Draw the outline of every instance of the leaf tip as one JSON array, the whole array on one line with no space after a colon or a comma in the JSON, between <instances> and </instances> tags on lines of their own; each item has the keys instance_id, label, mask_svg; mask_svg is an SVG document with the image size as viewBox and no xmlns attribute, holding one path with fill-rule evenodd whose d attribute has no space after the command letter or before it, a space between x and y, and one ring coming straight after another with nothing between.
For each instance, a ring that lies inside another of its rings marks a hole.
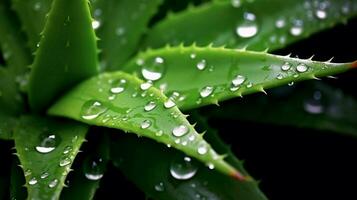
<instances>
[{"instance_id":1,"label":"leaf tip","mask_svg":"<svg viewBox=\"0 0 357 200\"><path fill-rule=\"evenodd\" d=\"M247 182L253 181L253 178L250 176L246 176L237 171L235 171L231 173L230 176L239 181L249 181Z\"/></svg>"},{"instance_id":2,"label":"leaf tip","mask_svg":"<svg viewBox=\"0 0 357 200\"><path fill-rule=\"evenodd\" d=\"M357 60L353 62L352 61L351 67L353 68L357 68Z\"/></svg>"}]
</instances>

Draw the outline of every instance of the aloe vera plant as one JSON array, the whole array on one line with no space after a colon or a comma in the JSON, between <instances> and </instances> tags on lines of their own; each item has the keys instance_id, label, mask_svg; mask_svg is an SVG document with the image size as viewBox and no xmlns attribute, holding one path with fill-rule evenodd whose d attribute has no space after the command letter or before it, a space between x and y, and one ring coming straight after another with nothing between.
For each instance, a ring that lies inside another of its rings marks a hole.
<instances>
[{"instance_id":1,"label":"aloe vera plant","mask_svg":"<svg viewBox=\"0 0 357 200\"><path fill-rule=\"evenodd\" d=\"M287 97L286 106L281 106L271 98L272 88L280 89L286 85L299 85L301 81L354 73L357 62L352 60L336 63L332 60L320 61L278 54L290 45L341 23L346 23L357 15L357 2L352 0L308 0L304 1L284 0L192 0L180 1L156 0L1 0L0 5L0 154L4 164L0 174L0 199L86 199L103 198L102 193L112 173L121 173L150 199L204 199L263 200L268 198L259 187L258 181L243 168L243 163L234 154L220 137L222 133L216 131L210 124L211 119L247 119L251 121L331 131L356 136L356 99L322 83L300 91ZM304 95L310 91L318 90L304 108L312 115L305 121L306 112L297 107ZM252 93L263 93L265 101L254 97L243 105L240 98ZM321 98L321 91L329 97L329 108L323 108L317 103ZM212 103L222 107L210 107Z\"/></svg>"}]
</instances>

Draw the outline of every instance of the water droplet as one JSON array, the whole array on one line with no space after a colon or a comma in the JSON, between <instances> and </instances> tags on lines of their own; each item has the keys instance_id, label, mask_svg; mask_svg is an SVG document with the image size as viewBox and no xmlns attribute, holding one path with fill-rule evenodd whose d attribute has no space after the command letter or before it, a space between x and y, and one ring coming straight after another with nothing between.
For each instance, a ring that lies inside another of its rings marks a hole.
<instances>
[{"instance_id":1,"label":"water droplet","mask_svg":"<svg viewBox=\"0 0 357 200\"><path fill-rule=\"evenodd\" d=\"M146 129L150 127L152 123L150 123L152 122L148 120L144 120L141 124L141 128L144 129Z\"/></svg>"},{"instance_id":2,"label":"water droplet","mask_svg":"<svg viewBox=\"0 0 357 200\"><path fill-rule=\"evenodd\" d=\"M213 163L208 163L208 165L207 165L209 169L213 170L215 167Z\"/></svg>"},{"instance_id":3,"label":"water droplet","mask_svg":"<svg viewBox=\"0 0 357 200\"><path fill-rule=\"evenodd\" d=\"M318 9L315 11L315 16L319 19L326 19L327 15L327 14L326 10Z\"/></svg>"},{"instance_id":4,"label":"water droplet","mask_svg":"<svg viewBox=\"0 0 357 200\"><path fill-rule=\"evenodd\" d=\"M152 88L152 82L151 81L147 81L147 82L142 83L140 86L141 89L145 91L146 90L148 90L151 86Z\"/></svg>"},{"instance_id":5,"label":"water droplet","mask_svg":"<svg viewBox=\"0 0 357 200\"><path fill-rule=\"evenodd\" d=\"M92 23L92 28L96 30L97 29L100 27L101 23L99 21L95 20L93 20Z\"/></svg>"},{"instance_id":6,"label":"water droplet","mask_svg":"<svg viewBox=\"0 0 357 200\"><path fill-rule=\"evenodd\" d=\"M201 143L203 144L200 144L197 150L200 155L203 155L207 153L208 151L207 145L205 143Z\"/></svg>"},{"instance_id":7,"label":"water droplet","mask_svg":"<svg viewBox=\"0 0 357 200\"><path fill-rule=\"evenodd\" d=\"M164 107L168 109L174 107L176 105L174 101L173 102L172 98L168 98L164 103Z\"/></svg>"},{"instance_id":8,"label":"water droplet","mask_svg":"<svg viewBox=\"0 0 357 200\"><path fill-rule=\"evenodd\" d=\"M140 66L144 65L144 63L145 63L143 59L137 59L136 62L137 65Z\"/></svg>"},{"instance_id":9,"label":"water droplet","mask_svg":"<svg viewBox=\"0 0 357 200\"><path fill-rule=\"evenodd\" d=\"M196 68L197 66L197 69L202 70L204 70L206 66L206 60L201 60L198 64L197 62Z\"/></svg>"},{"instance_id":10,"label":"water droplet","mask_svg":"<svg viewBox=\"0 0 357 200\"><path fill-rule=\"evenodd\" d=\"M48 186L49 188L53 188L57 186L58 182L58 179L55 179L49 183Z\"/></svg>"},{"instance_id":11,"label":"water droplet","mask_svg":"<svg viewBox=\"0 0 357 200\"><path fill-rule=\"evenodd\" d=\"M155 135L159 137L163 135L163 131L161 130L155 133Z\"/></svg>"},{"instance_id":12,"label":"water droplet","mask_svg":"<svg viewBox=\"0 0 357 200\"><path fill-rule=\"evenodd\" d=\"M191 59L195 59L196 58L196 54L195 53L191 53L190 56Z\"/></svg>"},{"instance_id":13,"label":"water droplet","mask_svg":"<svg viewBox=\"0 0 357 200\"><path fill-rule=\"evenodd\" d=\"M287 62L286 62L281 66L281 70L284 71L288 71L291 67L291 65Z\"/></svg>"},{"instance_id":14,"label":"water droplet","mask_svg":"<svg viewBox=\"0 0 357 200\"><path fill-rule=\"evenodd\" d=\"M41 174L40 178L43 179L47 178L49 175L49 174L50 173L46 172L42 174Z\"/></svg>"},{"instance_id":15,"label":"water droplet","mask_svg":"<svg viewBox=\"0 0 357 200\"><path fill-rule=\"evenodd\" d=\"M124 79L119 79L121 80L117 80L111 81L111 87L110 91L111 93L116 94L122 93L125 89L126 83L127 81Z\"/></svg>"},{"instance_id":16,"label":"water droplet","mask_svg":"<svg viewBox=\"0 0 357 200\"><path fill-rule=\"evenodd\" d=\"M246 79L245 77L241 75L237 75L232 81L232 85L236 87L241 85L242 84L243 84Z\"/></svg>"},{"instance_id":17,"label":"water droplet","mask_svg":"<svg viewBox=\"0 0 357 200\"><path fill-rule=\"evenodd\" d=\"M286 22L285 21L284 19L278 19L275 23L276 28L281 28L285 27Z\"/></svg>"},{"instance_id":18,"label":"water droplet","mask_svg":"<svg viewBox=\"0 0 357 200\"><path fill-rule=\"evenodd\" d=\"M81 112L81 117L86 120L92 120L96 118L100 115L104 113L107 109L101 102L94 100L90 100L86 102L85 102L82 107Z\"/></svg>"},{"instance_id":19,"label":"water droplet","mask_svg":"<svg viewBox=\"0 0 357 200\"><path fill-rule=\"evenodd\" d=\"M236 34L241 37L244 38L250 38L256 35L258 31L258 27L255 21L256 20L256 16L252 13L246 12L244 14L244 19L245 19L243 23L237 26L236 30Z\"/></svg>"},{"instance_id":20,"label":"water droplet","mask_svg":"<svg viewBox=\"0 0 357 200\"><path fill-rule=\"evenodd\" d=\"M283 79L283 75L282 74L278 74L276 78L279 80Z\"/></svg>"},{"instance_id":21,"label":"water droplet","mask_svg":"<svg viewBox=\"0 0 357 200\"><path fill-rule=\"evenodd\" d=\"M239 8L241 5L241 0L231 0L231 5L235 8Z\"/></svg>"},{"instance_id":22,"label":"water droplet","mask_svg":"<svg viewBox=\"0 0 357 200\"><path fill-rule=\"evenodd\" d=\"M288 86L293 86L294 84L294 82L290 82L289 84L288 82Z\"/></svg>"},{"instance_id":23,"label":"water droplet","mask_svg":"<svg viewBox=\"0 0 357 200\"><path fill-rule=\"evenodd\" d=\"M200 92L200 96L203 98L210 96L213 92L214 88L211 86L207 86L203 88L202 88Z\"/></svg>"},{"instance_id":24,"label":"water droplet","mask_svg":"<svg viewBox=\"0 0 357 200\"><path fill-rule=\"evenodd\" d=\"M175 127L172 132L173 135L177 137L181 137L186 134L187 134L189 129L188 128L188 127L184 125L180 125L180 126Z\"/></svg>"},{"instance_id":25,"label":"water droplet","mask_svg":"<svg viewBox=\"0 0 357 200\"><path fill-rule=\"evenodd\" d=\"M63 154L67 154L72 151L72 147L70 146L66 146L64 149Z\"/></svg>"},{"instance_id":26,"label":"water droplet","mask_svg":"<svg viewBox=\"0 0 357 200\"><path fill-rule=\"evenodd\" d=\"M189 138L189 141L194 141L195 139L195 135L190 135L192 136L189 136L188 140Z\"/></svg>"},{"instance_id":27,"label":"water droplet","mask_svg":"<svg viewBox=\"0 0 357 200\"><path fill-rule=\"evenodd\" d=\"M32 8L36 11L39 11L41 8L42 7L41 2L37 2L34 4L34 8Z\"/></svg>"},{"instance_id":28,"label":"water droplet","mask_svg":"<svg viewBox=\"0 0 357 200\"><path fill-rule=\"evenodd\" d=\"M154 60L153 64L151 65L144 66L141 71L142 74L145 79L150 81L154 81L159 80L162 76L165 68L164 63L164 59L161 57L156 57Z\"/></svg>"},{"instance_id":29,"label":"water droplet","mask_svg":"<svg viewBox=\"0 0 357 200\"><path fill-rule=\"evenodd\" d=\"M59 165L59 166L63 167L69 165L71 162L70 158L66 157L65 157L61 159Z\"/></svg>"},{"instance_id":30,"label":"water droplet","mask_svg":"<svg viewBox=\"0 0 357 200\"><path fill-rule=\"evenodd\" d=\"M30 179L28 183L29 185L33 185L37 184L38 180L37 182L37 179L34 177Z\"/></svg>"},{"instance_id":31,"label":"water droplet","mask_svg":"<svg viewBox=\"0 0 357 200\"><path fill-rule=\"evenodd\" d=\"M249 82L246 87L249 88L251 88L253 85L253 83L251 82Z\"/></svg>"},{"instance_id":32,"label":"water droplet","mask_svg":"<svg viewBox=\"0 0 357 200\"><path fill-rule=\"evenodd\" d=\"M58 138L57 140L56 135L49 133L45 133L40 136L40 144L37 146L35 148L37 152L45 154L51 152L56 148L59 143Z\"/></svg>"},{"instance_id":33,"label":"water droplet","mask_svg":"<svg viewBox=\"0 0 357 200\"><path fill-rule=\"evenodd\" d=\"M351 9L351 5L349 1L347 1L342 5L341 9L341 13L345 15L348 15L350 13Z\"/></svg>"},{"instance_id":34,"label":"water droplet","mask_svg":"<svg viewBox=\"0 0 357 200\"><path fill-rule=\"evenodd\" d=\"M325 0L318 0L320 1L315 1L314 3L315 9L315 13L314 13L316 17L317 18L321 20L326 19L327 17L327 10L329 6L329 2Z\"/></svg>"},{"instance_id":35,"label":"water droplet","mask_svg":"<svg viewBox=\"0 0 357 200\"><path fill-rule=\"evenodd\" d=\"M313 94L312 98L308 99L304 102L304 107L305 111L306 111L311 114L319 114L323 112L324 110L324 108L322 102L322 93L319 91L315 91Z\"/></svg>"},{"instance_id":36,"label":"water droplet","mask_svg":"<svg viewBox=\"0 0 357 200\"><path fill-rule=\"evenodd\" d=\"M293 22L293 26L290 29L290 34L294 36L300 36L303 32L303 24L302 20L296 20Z\"/></svg>"},{"instance_id":37,"label":"water droplet","mask_svg":"<svg viewBox=\"0 0 357 200\"><path fill-rule=\"evenodd\" d=\"M146 106L145 104L144 110L147 111L151 111L156 107L156 103L154 101L150 101L149 104L148 102Z\"/></svg>"},{"instance_id":38,"label":"water droplet","mask_svg":"<svg viewBox=\"0 0 357 200\"><path fill-rule=\"evenodd\" d=\"M24 172L24 176L28 176L32 174L32 171L29 169L28 169Z\"/></svg>"},{"instance_id":39,"label":"water droplet","mask_svg":"<svg viewBox=\"0 0 357 200\"><path fill-rule=\"evenodd\" d=\"M159 192L163 192L165 189L163 182L159 182L161 183L156 184L154 187L155 190Z\"/></svg>"},{"instance_id":40,"label":"water droplet","mask_svg":"<svg viewBox=\"0 0 357 200\"><path fill-rule=\"evenodd\" d=\"M123 27L117 27L117 30L116 28L115 32L117 36L121 36L125 34L125 28Z\"/></svg>"},{"instance_id":41,"label":"water droplet","mask_svg":"<svg viewBox=\"0 0 357 200\"><path fill-rule=\"evenodd\" d=\"M175 179L182 180L187 180L191 178L196 174L197 170L197 166L192 161L190 157L184 157L183 160L182 157L173 159L170 165L170 173Z\"/></svg>"},{"instance_id":42,"label":"water droplet","mask_svg":"<svg viewBox=\"0 0 357 200\"><path fill-rule=\"evenodd\" d=\"M309 69L308 68L305 64L298 64L296 68L297 71L301 73L305 72Z\"/></svg>"},{"instance_id":43,"label":"water droplet","mask_svg":"<svg viewBox=\"0 0 357 200\"><path fill-rule=\"evenodd\" d=\"M104 163L102 158L94 158L96 159L88 160L87 161L84 168L85 176L87 179L96 181L97 180L101 179L103 176Z\"/></svg>"}]
</instances>

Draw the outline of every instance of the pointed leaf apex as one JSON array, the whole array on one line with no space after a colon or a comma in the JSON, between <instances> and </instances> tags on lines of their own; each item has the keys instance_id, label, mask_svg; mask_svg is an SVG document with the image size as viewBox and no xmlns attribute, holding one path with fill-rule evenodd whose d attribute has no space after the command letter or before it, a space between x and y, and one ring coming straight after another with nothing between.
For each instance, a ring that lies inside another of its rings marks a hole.
<instances>
[{"instance_id":1,"label":"pointed leaf apex","mask_svg":"<svg viewBox=\"0 0 357 200\"><path fill-rule=\"evenodd\" d=\"M351 65L352 68L357 68L357 61L354 61Z\"/></svg>"}]
</instances>

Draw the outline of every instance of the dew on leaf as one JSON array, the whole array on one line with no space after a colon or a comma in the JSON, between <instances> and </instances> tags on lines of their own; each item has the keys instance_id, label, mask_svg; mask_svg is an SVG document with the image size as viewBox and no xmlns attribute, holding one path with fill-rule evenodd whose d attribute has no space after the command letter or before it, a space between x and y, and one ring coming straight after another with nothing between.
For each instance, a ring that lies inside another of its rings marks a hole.
<instances>
[{"instance_id":1,"label":"dew on leaf","mask_svg":"<svg viewBox=\"0 0 357 200\"><path fill-rule=\"evenodd\" d=\"M128 82L124 79L119 79L121 80L115 80L111 81L111 85L110 92L114 94L118 94L123 92L125 90L126 82Z\"/></svg>"},{"instance_id":2,"label":"dew on leaf","mask_svg":"<svg viewBox=\"0 0 357 200\"><path fill-rule=\"evenodd\" d=\"M304 107L305 111L311 114L319 114L323 112L324 112L324 107L322 101L322 95L321 91L315 91L312 96L311 98L305 100L304 103Z\"/></svg>"},{"instance_id":3,"label":"dew on leaf","mask_svg":"<svg viewBox=\"0 0 357 200\"><path fill-rule=\"evenodd\" d=\"M53 188L57 186L58 182L58 179L55 179L51 181L48 185L49 188Z\"/></svg>"},{"instance_id":4,"label":"dew on leaf","mask_svg":"<svg viewBox=\"0 0 357 200\"><path fill-rule=\"evenodd\" d=\"M286 62L281 66L281 70L284 71L288 71L291 67L290 63Z\"/></svg>"},{"instance_id":5,"label":"dew on leaf","mask_svg":"<svg viewBox=\"0 0 357 200\"><path fill-rule=\"evenodd\" d=\"M107 109L101 102L94 100L90 100L86 102L85 102L82 107L81 110L81 117L86 120L91 120L95 119L100 115L104 113Z\"/></svg>"},{"instance_id":6,"label":"dew on leaf","mask_svg":"<svg viewBox=\"0 0 357 200\"><path fill-rule=\"evenodd\" d=\"M197 66L196 64L197 69L202 70L204 70L206 67L206 60L201 60L201 61L197 63Z\"/></svg>"},{"instance_id":7,"label":"dew on leaf","mask_svg":"<svg viewBox=\"0 0 357 200\"><path fill-rule=\"evenodd\" d=\"M152 82L151 81L147 81L147 82L142 83L140 86L141 89L145 91L146 90L148 90L151 86L152 88Z\"/></svg>"},{"instance_id":8,"label":"dew on leaf","mask_svg":"<svg viewBox=\"0 0 357 200\"><path fill-rule=\"evenodd\" d=\"M305 72L309 69L308 68L305 64L298 64L296 68L297 71L301 73Z\"/></svg>"},{"instance_id":9,"label":"dew on leaf","mask_svg":"<svg viewBox=\"0 0 357 200\"><path fill-rule=\"evenodd\" d=\"M147 103L144 108L145 111L151 111L156 108L157 105L156 104L154 101L151 101Z\"/></svg>"},{"instance_id":10,"label":"dew on leaf","mask_svg":"<svg viewBox=\"0 0 357 200\"><path fill-rule=\"evenodd\" d=\"M236 87L241 85L242 84L243 84L246 79L245 77L241 75L237 75L232 81L232 85Z\"/></svg>"},{"instance_id":11,"label":"dew on leaf","mask_svg":"<svg viewBox=\"0 0 357 200\"><path fill-rule=\"evenodd\" d=\"M52 152L57 147L60 142L60 138L54 134L46 132L45 133L41 135L39 139L40 139L39 146L38 144L35 148L37 152L45 154L48 153Z\"/></svg>"},{"instance_id":12,"label":"dew on leaf","mask_svg":"<svg viewBox=\"0 0 357 200\"><path fill-rule=\"evenodd\" d=\"M37 179L34 177L30 179L28 183L29 185L33 185L37 184L38 180L37 182Z\"/></svg>"},{"instance_id":13,"label":"dew on leaf","mask_svg":"<svg viewBox=\"0 0 357 200\"><path fill-rule=\"evenodd\" d=\"M173 128L172 133L175 137L181 137L186 134L187 134L189 130L187 126L185 125L180 125L178 126Z\"/></svg>"},{"instance_id":14,"label":"dew on leaf","mask_svg":"<svg viewBox=\"0 0 357 200\"><path fill-rule=\"evenodd\" d=\"M47 172L45 172L41 174L40 178L43 179L47 178L49 175L49 173Z\"/></svg>"},{"instance_id":15,"label":"dew on leaf","mask_svg":"<svg viewBox=\"0 0 357 200\"><path fill-rule=\"evenodd\" d=\"M61 167L67 166L67 165L71 164L71 162L70 158L66 157L65 157L61 159L59 165Z\"/></svg>"},{"instance_id":16,"label":"dew on leaf","mask_svg":"<svg viewBox=\"0 0 357 200\"><path fill-rule=\"evenodd\" d=\"M146 129L150 127L152 123L150 120L144 120L141 124L141 128L144 129Z\"/></svg>"},{"instance_id":17,"label":"dew on leaf","mask_svg":"<svg viewBox=\"0 0 357 200\"><path fill-rule=\"evenodd\" d=\"M96 159L87 160L84 167L84 174L87 179L95 181L100 179L103 177L104 171L104 163L102 158L94 158Z\"/></svg>"},{"instance_id":18,"label":"dew on leaf","mask_svg":"<svg viewBox=\"0 0 357 200\"><path fill-rule=\"evenodd\" d=\"M207 153L208 151L208 149L207 144L203 143L202 143L198 146L197 152L201 155L203 155Z\"/></svg>"},{"instance_id":19,"label":"dew on leaf","mask_svg":"<svg viewBox=\"0 0 357 200\"><path fill-rule=\"evenodd\" d=\"M198 168L196 164L194 163L190 157L185 156L184 158L180 157L175 157L172 161L170 165L170 173L173 178L180 180L187 180L192 178L196 173Z\"/></svg>"},{"instance_id":20,"label":"dew on leaf","mask_svg":"<svg viewBox=\"0 0 357 200\"><path fill-rule=\"evenodd\" d=\"M253 13L245 12L244 15L244 22L240 24L236 27L236 34L241 37L244 38L250 38L256 35L258 31L258 26L256 22L256 17Z\"/></svg>"},{"instance_id":21,"label":"dew on leaf","mask_svg":"<svg viewBox=\"0 0 357 200\"><path fill-rule=\"evenodd\" d=\"M203 88L200 90L200 96L203 98L210 96L213 92L214 88L211 86L207 86Z\"/></svg>"},{"instance_id":22,"label":"dew on leaf","mask_svg":"<svg viewBox=\"0 0 357 200\"><path fill-rule=\"evenodd\" d=\"M157 184L154 186L154 189L158 192L163 192L165 189L163 182L161 182Z\"/></svg>"}]
</instances>

